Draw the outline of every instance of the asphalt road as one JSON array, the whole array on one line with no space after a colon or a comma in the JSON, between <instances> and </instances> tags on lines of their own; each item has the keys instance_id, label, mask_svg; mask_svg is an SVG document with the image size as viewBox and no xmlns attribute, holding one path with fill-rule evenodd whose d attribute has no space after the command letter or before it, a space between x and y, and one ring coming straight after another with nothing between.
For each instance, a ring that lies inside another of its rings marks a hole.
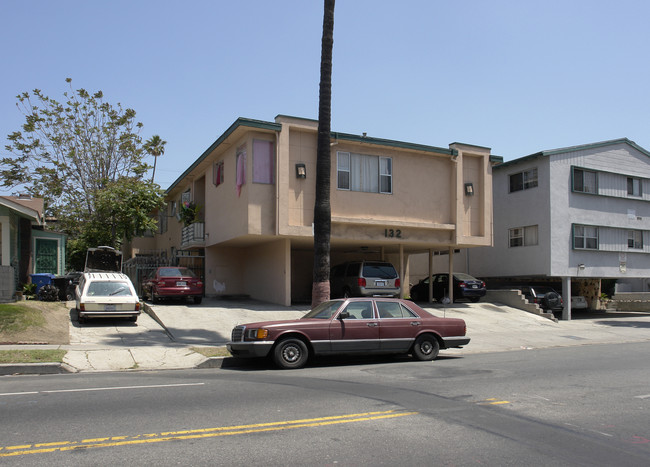
<instances>
[{"instance_id":1,"label":"asphalt road","mask_svg":"<svg viewBox=\"0 0 650 467\"><path fill-rule=\"evenodd\" d=\"M0 378L0 464L5 465L263 465L532 465L650 465L650 373L646 370L650 343L601 345L443 357L433 362L417 362L402 358L360 359L322 359L302 370L282 371L260 362L228 362L219 370L164 371L9 377Z\"/></svg>"}]
</instances>

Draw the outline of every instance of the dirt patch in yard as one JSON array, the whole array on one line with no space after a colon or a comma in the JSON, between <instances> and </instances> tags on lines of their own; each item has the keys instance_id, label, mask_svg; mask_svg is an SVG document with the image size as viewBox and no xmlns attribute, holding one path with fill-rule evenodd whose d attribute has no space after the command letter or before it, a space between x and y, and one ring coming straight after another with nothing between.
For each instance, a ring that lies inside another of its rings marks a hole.
<instances>
[{"instance_id":1,"label":"dirt patch in yard","mask_svg":"<svg viewBox=\"0 0 650 467\"><path fill-rule=\"evenodd\" d=\"M45 302L28 300L17 303L41 314L42 318L40 325L30 326L23 330L10 332L0 332L0 344L4 345L11 344L45 344L56 345L69 344L70 340L69 335L70 311L71 309L67 302Z\"/></svg>"}]
</instances>

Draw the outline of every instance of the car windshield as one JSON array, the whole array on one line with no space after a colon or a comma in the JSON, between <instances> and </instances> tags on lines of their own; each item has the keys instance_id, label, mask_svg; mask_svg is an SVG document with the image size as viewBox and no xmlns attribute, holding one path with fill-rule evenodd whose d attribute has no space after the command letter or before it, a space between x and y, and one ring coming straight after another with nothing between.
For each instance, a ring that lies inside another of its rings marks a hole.
<instances>
[{"instance_id":1,"label":"car windshield","mask_svg":"<svg viewBox=\"0 0 650 467\"><path fill-rule=\"evenodd\" d=\"M308 319L312 318L319 319L331 319L331 318L341 306L344 300L334 300L321 303L301 318L304 319Z\"/></svg>"},{"instance_id":2,"label":"car windshield","mask_svg":"<svg viewBox=\"0 0 650 467\"><path fill-rule=\"evenodd\" d=\"M182 267L177 268L166 268L160 269L159 274L160 277L195 277L194 273L190 269Z\"/></svg>"},{"instance_id":3,"label":"car windshield","mask_svg":"<svg viewBox=\"0 0 650 467\"><path fill-rule=\"evenodd\" d=\"M548 287L535 287L535 291L537 295L544 295L550 292L554 292L554 290L552 288Z\"/></svg>"},{"instance_id":4,"label":"car windshield","mask_svg":"<svg viewBox=\"0 0 650 467\"><path fill-rule=\"evenodd\" d=\"M385 279L390 279L397 278L397 274L395 268L390 264L374 263L365 263L363 269L363 277L373 277Z\"/></svg>"},{"instance_id":5,"label":"car windshield","mask_svg":"<svg viewBox=\"0 0 650 467\"><path fill-rule=\"evenodd\" d=\"M130 296L131 294L130 288L126 282L104 281L95 281L90 283L87 294L89 296Z\"/></svg>"}]
</instances>

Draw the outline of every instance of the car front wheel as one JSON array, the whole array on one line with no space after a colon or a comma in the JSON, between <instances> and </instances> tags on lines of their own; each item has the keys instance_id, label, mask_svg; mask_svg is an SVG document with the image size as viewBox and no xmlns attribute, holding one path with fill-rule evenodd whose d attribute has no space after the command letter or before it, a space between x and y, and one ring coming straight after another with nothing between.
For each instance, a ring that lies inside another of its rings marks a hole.
<instances>
[{"instance_id":1,"label":"car front wheel","mask_svg":"<svg viewBox=\"0 0 650 467\"><path fill-rule=\"evenodd\" d=\"M303 341L297 338L288 338L279 342L275 347L273 357L275 364L281 368L286 369L295 369L303 367L306 363L308 359L309 353L307 346Z\"/></svg>"},{"instance_id":2,"label":"car front wheel","mask_svg":"<svg viewBox=\"0 0 650 467\"><path fill-rule=\"evenodd\" d=\"M428 334L424 334L417 338L413 346L412 352L414 359L422 361L430 361L435 359L438 355L440 347L436 338L432 335Z\"/></svg>"}]
</instances>

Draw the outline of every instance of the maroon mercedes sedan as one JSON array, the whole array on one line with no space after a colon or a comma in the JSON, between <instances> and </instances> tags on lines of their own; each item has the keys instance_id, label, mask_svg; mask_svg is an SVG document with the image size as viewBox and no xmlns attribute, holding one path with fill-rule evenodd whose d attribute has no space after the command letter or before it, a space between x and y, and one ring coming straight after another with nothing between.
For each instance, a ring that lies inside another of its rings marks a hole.
<instances>
[{"instance_id":1,"label":"maroon mercedes sedan","mask_svg":"<svg viewBox=\"0 0 650 467\"><path fill-rule=\"evenodd\" d=\"M440 348L460 347L469 343L470 338L466 336L466 325L463 319L436 317L409 301L389 298L350 298L324 302L299 319L251 323L237 326L232 330L231 340L227 345L228 351L235 357L271 357L280 368L293 369L303 367L311 355L343 354L411 354L417 360L435 360Z\"/></svg>"}]
</instances>

